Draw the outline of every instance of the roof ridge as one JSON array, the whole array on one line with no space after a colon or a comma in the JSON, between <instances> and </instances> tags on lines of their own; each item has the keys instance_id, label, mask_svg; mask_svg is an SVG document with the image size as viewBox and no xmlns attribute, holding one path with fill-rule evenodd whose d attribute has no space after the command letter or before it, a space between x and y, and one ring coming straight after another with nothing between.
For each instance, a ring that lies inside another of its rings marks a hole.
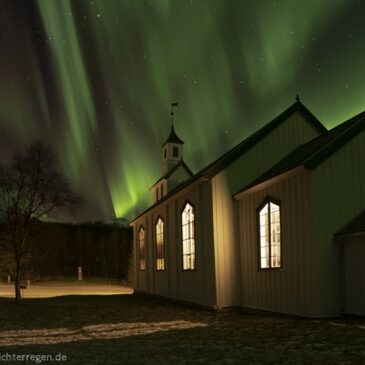
<instances>
[{"instance_id":1,"label":"roof ridge","mask_svg":"<svg viewBox=\"0 0 365 365\"><path fill-rule=\"evenodd\" d=\"M269 133L273 130L297 111L305 113L310 121L312 122L313 126L323 134L329 131L323 125L309 110L301 101L296 101L281 113L243 140L201 170L198 172L204 174L209 177L213 176L221 170L217 165L226 159L229 159L232 154L242 147L243 151L240 154L245 152L245 146L247 151L251 147L250 142L251 140L254 145L256 143ZM228 162L228 165L235 160L235 157L233 160ZM216 168L218 171L216 172L212 169ZM212 171L209 173L209 169L214 171Z\"/></svg>"},{"instance_id":2,"label":"roof ridge","mask_svg":"<svg viewBox=\"0 0 365 365\"><path fill-rule=\"evenodd\" d=\"M135 218L134 220L163 201L168 197L202 177L208 178L214 176L236 159L244 153L246 147L246 151L252 147L250 140L254 144L261 140L261 133L264 137L277 127L290 116L296 112L304 113L307 118L316 129L322 133L328 132L327 128L316 118L302 102L297 100L283 111L256 131L248 136L242 141L238 143L234 146L194 174L187 180L178 185L159 201L151 206ZM233 154L242 147L242 151L238 151L239 156L237 157ZM162 179L159 179L153 186ZM222 166L223 162L226 165Z\"/></svg>"},{"instance_id":3,"label":"roof ridge","mask_svg":"<svg viewBox=\"0 0 365 365\"><path fill-rule=\"evenodd\" d=\"M303 165L307 167L307 165L310 166L312 162L325 151L333 146L333 144L340 140L350 133L351 133L354 128L360 123L365 121L365 111L364 111L350 118L344 122L335 127L328 131L329 134L334 131L340 127L344 128L344 130L340 132L340 134L320 148L319 150L309 156L303 161ZM349 126L347 125L353 123L353 124Z\"/></svg>"},{"instance_id":4,"label":"roof ridge","mask_svg":"<svg viewBox=\"0 0 365 365\"><path fill-rule=\"evenodd\" d=\"M357 135L365 126L365 111L352 117L346 121L334 127L326 133L316 137L303 144L299 145L270 167L244 187L232 195L234 196L263 182L280 175L299 166L303 166L308 169L312 169L326 159L327 153L332 154L344 144L342 142L346 137L351 139L353 134ZM361 127L360 131L356 131L356 128L360 125ZM336 135L337 131L340 134Z\"/></svg>"},{"instance_id":5,"label":"roof ridge","mask_svg":"<svg viewBox=\"0 0 365 365\"><path fill-rule=\"evenodd\" d=\"M192 176L194 176L193 172L191 170L183 159L180 159L175 165L162 176L150 187L150 189L163 179L167 179L179 168L177 167L183 166L191 176L190 176L189 180Z\"/></svg>"}]
</instances>

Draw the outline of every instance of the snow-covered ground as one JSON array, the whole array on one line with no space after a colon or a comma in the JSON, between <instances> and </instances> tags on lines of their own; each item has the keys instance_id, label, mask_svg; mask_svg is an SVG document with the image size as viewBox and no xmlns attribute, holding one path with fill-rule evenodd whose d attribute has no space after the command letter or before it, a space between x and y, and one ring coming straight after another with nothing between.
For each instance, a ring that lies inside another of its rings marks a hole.
<instances>
[{"instance_id":1,"label":"snow-covered ground","mask_svg":"<svg viewBox=\"0 0 365 365\"><path fill-rule=\"evenodd\" d=\"M67 295L109 295L132 294L133 290L132 288L116 284L103 282L103 283L83 281L73 281L56 281L34 282L30 282L30 286L25 289L22 289L22 298L46 298ZM14 284L0 283L0 297L14 297Z\"/></svg>"}]
</instances>

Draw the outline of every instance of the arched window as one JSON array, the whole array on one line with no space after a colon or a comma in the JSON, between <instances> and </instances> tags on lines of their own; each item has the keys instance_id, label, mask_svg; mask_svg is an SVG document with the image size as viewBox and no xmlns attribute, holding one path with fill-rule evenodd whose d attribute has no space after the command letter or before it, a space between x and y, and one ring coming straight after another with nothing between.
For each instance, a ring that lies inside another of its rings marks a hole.
<instances>
[{"instance_id":1,"label":"arched window","mask_svg":"<svg viewBox=\"0 0 365 365\"><path fill-rule=\"evenodd\" d=\"M267 199L258 211L259 229L259 253L260 257L259 264L261 269L277 268L281 268L281 243L280 206L278 202Z\"/></svg>"},{"instance_id":2,"label":"arched window","mask_svg":"<svg viewBox=\"0 0 365 365\"><path fill-rule=\"evenodd\" d=\"M164 222L161 217L159 217L156 224L156 254L156 269L159 270L164 270L165 268L164 247Z\"/></svg>"},{"instance_id":3,"label":"arched window","mask_svg":"<svg viewBox=\"0 0 365 365\"><path fill-rule=\"evenodd\" d=\"M146 262L145 243L145 229L141 226L140 228L138 238L139 236L139 269L141 270L145 270L146 268Z\"/></svg>"},{"instance_id":4,"label":"arched window","mask_svg":"<svg viewBox=\"0 0 365 365\"><path fill-rule=\"evenodd\" d=\"M194 208L190 203L186 203L184 208L182 212L182 244L183 266L183 270L195 270L196 266L195 257L195 240L194 217Z\"/></svg>"}]
</instances>

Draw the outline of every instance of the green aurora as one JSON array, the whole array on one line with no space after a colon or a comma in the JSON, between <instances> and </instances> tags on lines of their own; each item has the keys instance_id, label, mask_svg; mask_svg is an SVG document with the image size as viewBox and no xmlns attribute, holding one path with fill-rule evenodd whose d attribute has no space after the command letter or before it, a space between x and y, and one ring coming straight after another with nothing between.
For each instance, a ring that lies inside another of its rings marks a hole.
<instances>
[{"instance_id":1,"label":"green aurora","mask_svg":"<svg viewBox=\"0 0 365 365\"><path fill-rule=\"evenodd\" d=\"M81 218L111 220L113 215L131 218L151 203L149 188L161 175L161 144L168 134L170 126L170 102L179 101L175 121L176 131L185 142L184 160L196 171L277 115L293 102L296 94L300 94L302 100L329 129L365 108L365 74L363 70L365 58L365 1L334 0L282 1L224 0L122 0L60 0L14 1L5 0L0 17L1 74L0 99L0 152L5 158L12 149L21 147L31 139L42 138L49 142L58 152L63 170L76 188L89 202Z\"/></svg>"}]
</instances>

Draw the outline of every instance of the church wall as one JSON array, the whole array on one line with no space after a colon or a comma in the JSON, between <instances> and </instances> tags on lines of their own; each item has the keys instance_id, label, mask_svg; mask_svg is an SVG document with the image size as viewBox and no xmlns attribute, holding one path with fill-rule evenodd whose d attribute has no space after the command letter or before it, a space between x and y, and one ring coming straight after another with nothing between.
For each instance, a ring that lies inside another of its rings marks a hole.
<instances>
[{"instance_id":1,"label":"church wall","mask_svg":"<svg viewBox=\"0 0 365 365\"><path fill-rule=\"evenodd\" d=\"M149 290L158 295L167 296L169 295L169 283L168 266L172 265L169 259L169 253L171 246L169 239L169 232L168 228L170 224L167 217L168 204L158 208L153 213L148 216L151 222L151 228L149 232L150 236L151 236L150 241L150 270L151 274L150 281L152 286ZM164 222L164 239L165 261L165 270L157 270L156 265L156 224L159 217L161 217Z\"/></svg>"},{"instance_id":2,"label":"church wall","mask_svg":"<svg viewBox=\"0 0 365 365\"><path fill-rule=\"evenodd\" d=\"M340 259L339 264L343 266L340 269L340 292L341 296L340 300L341 306L341 311L347 314L352 314L365 316L365 246L365 234L357 235L353 235L341 238L335 243L339 246L340 254Z\"/></svg>"},{"instance_id":3,"label":"church wall","mask_svg":"<svg viewBox=\"0 0 365 365\"><path fill-rule=\"evenodd\" d=\"M216 299L214 271L214 259L213 248L212 225L211 188L210 182L208 181L199 186L188 194L182 196L176 201L175 208L176 229L175 230L176 237L175 242L177 242L176 249L176 283L177 299L190 302L211 306L216 306ZM187 200L195 207L195 224L196 270L190 271L186 271L182 270L182 257L181 212Z\"/></svg>"},{"instance_id":4,"label":"church wall","mask_svg":"<svg viewBox=\"0 0 365 365\"><path fill-rule=\"evenodd\" d=\"M148 289L147 286L148 274L146 270L143 271L139 269L139 256L138 247L139 243L138 239L139 235L139 230L142 225L146 230L147 224L146 225L147 221L146 219L141 219L134 225L133 226L133 246L135 262L134 267L135 288L137 288L144 291ZM147 243L146 245L146 255L148 255L147 248L148 250Z\"/></svg>"},{"instance_id":5,"label":"church wall","mask_svg":"<svg viewBox=\"0 0 365 365\"><path fill-rule=\"evenodd\" d=\"M232 195L249 183L299 145L304 143L316 137L318 132L305 118L301 113L297 112L290 117L239 158L218 174L212 178L213 202L214 239L218 303L221 307L240 305L242 288L241 283L241 269L239 259L238 225L234 223L237 218L236 212L237 208Z\"/></svg>"},{"instance_id":6,"label":"church wall","mask_svg":"<svg viewBox=\"0 0 365 365\"><path fill-rule=\"evenodd\" d=\"M302 169L295 173L276 182L268 182L259 186L255 191L249 192L239 200L239 217L240 239L242 271L242 307L306 316L315 316L314 299L314 269L315 261L314 256L312 214L310 184L311 175L309 171ZM281 222L281 269L259 269L259 246L257 209L267 196L271 197L281 202L280 218Z\"/></svg>"},{"instance_id":7,"label":"church wall","mask_svg":"<svg viewBox=\"0 0 365 365\"><path fill-rule=\"evenodd\" d=\"M213 200L214 242L214 247L216 272L217 302L219 307L239 306L241 302L241 291L242 291L240 274L239 243L237 235L237 222L236 203L231 197L224 174L219 174L212 179Z\"/></svg>"},{"instance_id":8,"label":"church wall","mask_svg":"<svg viewBox=\"0 0 365 365\"><path fill-rule=\"evenodd\" d=\"M365 207L365 130L355 137L326 160L313 171L313 195L315 222L315 241L318 251L315 264L318 274L318 279L316 287L316 296L318 300L317 315L333 315L339 313L341 300L340 295L339 274L340 276L338 245L333 244L334 233L346 224L362 211Z\"/></svg>"},{"instance_id":9,"label":"church wall","mask_svg":"<svg viewBox=\"0 0 365 365\"><path fill-rule=\"evenodd\" d=\"M136 282L136 291L140 291L163 296L182 301L191 302L212 307L216 307L216 293L215 289L212 216L211 181L207 181L198 185L192 186L179 193L172 199L163 203L134 222L135 232L143 221L146 227L147 266L145 272L138 270L138 230L134 237L135 255L137 259L137 268L135 272ZM196 253L196 271L182 271L182 255L181 212L187 200L195 207ZM156 271L155 232L155 224L159 216L163 217L165 224L165 271Z\"/></svg>"}]
</instances>

